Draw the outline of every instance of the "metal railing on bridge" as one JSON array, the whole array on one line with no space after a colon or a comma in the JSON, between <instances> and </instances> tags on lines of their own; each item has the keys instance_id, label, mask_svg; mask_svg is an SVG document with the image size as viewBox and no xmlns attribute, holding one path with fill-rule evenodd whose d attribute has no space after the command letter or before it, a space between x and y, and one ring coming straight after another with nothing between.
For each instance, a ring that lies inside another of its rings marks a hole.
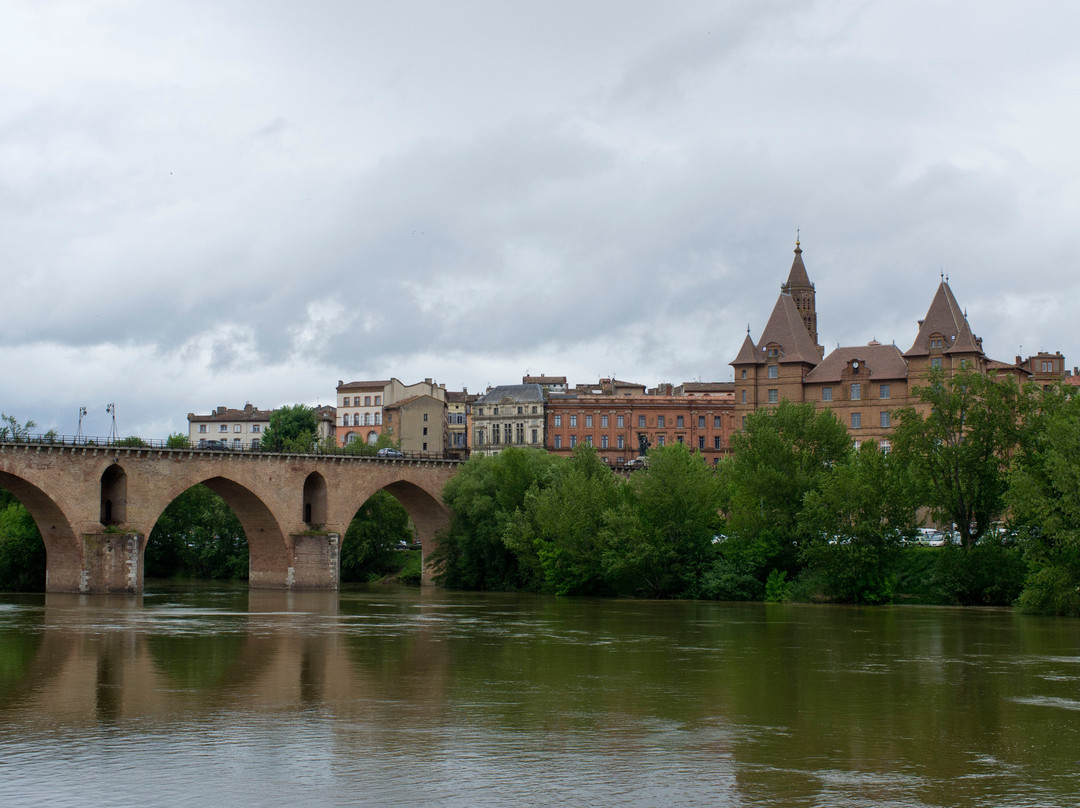
<instances>
[{"instance_id":1,"label":"metal railing on bridge","mask_svg":"<svg viewBox=\"0 0 1080 808\"><path fill-rule=\"evenodd\" d=\"M194 442L171 439L151 439L132 436L121 438L61 435L51 432L40 434L0 435L0 444L32 444L45 446L161 449L236 454L276 454L337 456L378 460L427 460L460 461L464 458L453 452L442 453L426 452L400 452L396 450L380 455L374 448L360 447L353 444L343 447L315 443L308 451L300 452L290 451L274 452L249 444L230 444L224 440L202 439Z\"/></svg>"}]
</instances>

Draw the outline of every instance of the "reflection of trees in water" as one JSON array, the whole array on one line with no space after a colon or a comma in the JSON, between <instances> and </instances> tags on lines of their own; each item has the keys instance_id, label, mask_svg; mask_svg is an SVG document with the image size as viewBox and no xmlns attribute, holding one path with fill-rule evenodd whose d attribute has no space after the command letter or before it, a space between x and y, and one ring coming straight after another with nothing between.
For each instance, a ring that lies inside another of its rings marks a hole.
<instances>
[{"instance_id":1,"label":"reflection of trees in water","mask_svg":"<svg viewBox=\"0 0 1080 808\"><path fill-rule=\"evenodd\" d=\"M19 614L19 619L5 624L0 634L0 709L11 701L25 694L27 689L34 686L38 678L33 675L33 668L43 642L44 630L43 611L39 608L32 608ZM40 604L40 597L37 597L35 606Z\"/></svg>"}]
</instances>

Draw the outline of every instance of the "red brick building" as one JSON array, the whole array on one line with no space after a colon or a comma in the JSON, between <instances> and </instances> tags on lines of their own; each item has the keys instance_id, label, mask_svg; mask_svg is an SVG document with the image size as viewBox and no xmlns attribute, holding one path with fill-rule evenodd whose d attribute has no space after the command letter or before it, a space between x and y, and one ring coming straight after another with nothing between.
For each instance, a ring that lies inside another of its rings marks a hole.
<instances>
[{"instance_id":1,"label":"red brick building","mask_svg":"<svg viewBox=\"0 0 1080 808\"><path fill-rule=\"evenodd\" d=\"M614 465L622 464L638 456L642 446L648 448L681 442L695 450L700 450L711 465L730 450L730 437L735 428L734 403L731 383L689 383L676 387L664 385L646 393L644 386L602 378L597 385L579 385L570 393L549 395L545 410L545 447L552 453L568 456L579 443L592 444L605 462Z\"/></svg>"}]
</instances>

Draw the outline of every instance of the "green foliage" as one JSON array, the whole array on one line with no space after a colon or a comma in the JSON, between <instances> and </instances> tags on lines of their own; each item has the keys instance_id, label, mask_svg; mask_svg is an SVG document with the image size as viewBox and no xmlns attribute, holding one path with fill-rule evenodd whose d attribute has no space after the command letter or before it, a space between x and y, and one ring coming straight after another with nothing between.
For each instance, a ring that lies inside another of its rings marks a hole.
<instances>
[{"instance_id":1,"label":"green foliage","mask_svg":"<svg viewBox=\"0 0 1080 808\"><path fill-rule=\"evenodd\" d=\"M818 489L807 492L799 519L802 535L808 536L801 552L807 575L819 583L821 591L815 594L830 600L863 603L887 602L891 600L895 582L895 569L902 539L915 533L916 501L907 465L895 462L881 451L876 442L868 441L833 467L830 473L822 477Z\"/></svg>"},{"instance_id":2,"label":"green foliage","mask_svg":"<svg viewBox=\"0 0 1080 808\"><path fill-rule=\"evenodd\" d=\"M791 591L791 583L786 581L787 572L782 570L774 569L768 575L765 586L765 600L769 602L784 602L790 599Z\"/></svg>"},{"instance_id":3,"label":"green foliage","mask_svg":"<svg viewBox=\"0 0 1080 808\"><path fill-rule=\"evenodd\" d=\"M800 547L809 538L798 520L807 494L820 489L835 465L845 460L851 449L851 441L844 427L829 410L817 411L811 403L795 404L784 400L777 407L760 410L747 416L745 429L732 435L733 454L720 465L720 472L723 483L723 506L728 515L727 538L721 549L723 561L737 569L760 580L773 568L794 574L800 569Z\"/></svg>"},{"instance_id":4,"label":"green foliage","mask_svg":"<svg viewBox=\"0 0 1080 808\"><path fill-rule=\"evenodd\" d=\"M167 438L165 444L167 448L176 449L184 449L189 448L189 440L188 435L181 433L172 433Z\"/></svg>"},{"instance_id":5,"label":"green foliage","mask_svg":"<svg viewBox=\"0 0 1080 808\"><path fill-rule=\"evenodd\" d=\"M908 465L922 502L931 508L937 520L955 524L965 550L970 550L1004 510L1011 456L1020 444L1024 417L1030 411L1032 398L1010 380L1000 381L970 370L964 370L947 379L942 369L932 369L925 385L912 391L931 410L926 416L913 408L902 409L895 414L899 424L894 433L895 455Z\"/></svg>"},{"instance_id":6,"label":"green foliage","mask_svg":"<svg viewBox=\"0 0 1080 808\"><path fill-rule=\"evenodd\" d=\"M939 548L929 583L938 603L962 605L997 606L1010 606L1022 592L1025 572L1021 548L1012 543L1005 543L987 538L968 550L952 544Z\"/></svg>"},{"instance_id":7,"label":"green foliage","mask_svg":"<svg viewBox=\"0 0 1080 808\"><path fill-rule=\"evenodd\" d=\"M540 491L550 483L554 466L567 461L542 450L510 446L495 456L473 455L446 485L443 498L454 514L450 526L440 538L439 547L431 559L439 571L436 577L439 582L451 588L487 590L540 590L544 575L536 557L521 558L502 541L508 526L524 503L526 495L534 486Z\"/></svg>"},{"instance_id":8,"label":"green foliage","mask_svg":"<svg viewBox=\"0 0 1080 808\"><path fill-rule=\"evenodd\" d=\"M346 582L363 582L381 578L399 568L396 556L399 543L411 544L413 534L405 508L387 491L378 491L367 500L352 520L342 541L341 554L341 581Z\"/></svg>"},{"instance_id":9,"label":"green foliage","mask_svg":"<svg viewBox=\"0 0 1080 808\"><path fill-rule=\"evenodd\" d=\"M284 406L275 410L270 416L268 428L264 431L260 443L260 448L265 451L303 453L311 452L317 441L318 422L314 409L302 404Z\"/></svg>"},{"instance_id":10,"label":"green foliage","mask_svg":"<svg viewBox=\"0 0 1080 808\"><path fill-rule=\"evenodd\" d=\"M701 458L681 443L650 450L648 466L633 473L617 506L610 512L600 535L603 552L603 570L609 586L619 593L654 597L693 596L701 593L704 577L712 557L712 541L722 523L719 514L721 495L719 479Z\"/></svg>"},{"instance_id":11,"label":"green foliage","mask_svg":"<svg viewBox=\"0 0 1080 808\"><path fill-rule=\"evenodd\" d=\"M521 559L527 559L543 578L545 588L561 595L597 594L606 590L598 540L607 512L619 502L621 484L591 446L580 444L569 461L553 464L543 489L535 482L526 493L521 507L508 522L503 538L505 545Z\"/></svg>"},{"instance_id":12,"label":"green foliage","mask_svg":"<svg viewBox=\"0 0 1080 808\"><path fill-rule=\"evenodd\" d=\"M114 442L114 445L128 447L144 447L147 445L144 440L136 436L127 436L129 437L121 438Z\"/></svg>"},{"instance_id":13,"label":"green foliage","mask_svg":"<svg viewBox=\"0 0 1080 808\"><path fill-rule=\"evenodd\" d=\"M146 547L144 573L146 577L184 577L239 580L248 578L248 546L246 536L235 514L223 499L205 486L196 485L181 494L167 507L152 530Z\"/></svg>"},{"instance_id":14,"label":"green foliage","mask_svg":"<svg viewBox=\"0 0 1080 808\"><path fill-rule=\"evenodd\" d=\"M0 591L43 591L45 586L46 552L42 538L35 523L28 510L6 490L0 489Z\"/></svg>"},{"instance_id":15,"label":"green foliage","mask_svg":"<svg viewBox=\"0 0 1080 808\"><path fill-rule=\"evenodd\" d=\"M5 413L0 413L0 441L26 441L32 430L36 428L37 424L32 420L28 420L24 423L19 423L15 416L9 415Z\"/></svg>"},{"instance_id":16,"label":"green foliage","mask_svg":"<svg viewBox=\"0 0 1080 808\"><path fill-rule=\"evenodd\" d=\"M1067 396L1059 389L1041 394L1038 407L1031 413L1022 450L1018 455L1007 498L1015 530L1021 538L1029 573L1018 603L1023 609L1039 613L1080 616L1080 463L1080 398Z\"/></svg>"}]
</instances>

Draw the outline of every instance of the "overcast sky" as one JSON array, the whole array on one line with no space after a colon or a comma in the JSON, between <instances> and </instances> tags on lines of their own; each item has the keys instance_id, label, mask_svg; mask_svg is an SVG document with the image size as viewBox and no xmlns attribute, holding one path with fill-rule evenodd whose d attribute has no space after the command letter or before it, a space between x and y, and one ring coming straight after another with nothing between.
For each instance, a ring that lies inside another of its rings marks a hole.
<instances>
[{"instance_id":1,"label":"overcast sky","mask_svg":"<svg viewBox=\"0 0 1080 808\"><path fill-rule=\"evenodd\" d=\"M116 403L119 433L158 437L187 429L186 414L227 406L333 403L337 380L433 377L453 389L519 382L524 372L568 376L572 384L611 375L641 383L726 380L748 324L757 339L790 267L797 227L817 296L820 338L826 349L877 340L909 348L943 272L992 358L1059 350L1080 365L1080 319L1076 318L1080 68L1080 4L1057 2L629 2L369 2L0 0L0 238L5 304L0 321L0 410L71 435L85 405L84 434L108 435L107 403Z\"/></svg>"}]
</instances>

